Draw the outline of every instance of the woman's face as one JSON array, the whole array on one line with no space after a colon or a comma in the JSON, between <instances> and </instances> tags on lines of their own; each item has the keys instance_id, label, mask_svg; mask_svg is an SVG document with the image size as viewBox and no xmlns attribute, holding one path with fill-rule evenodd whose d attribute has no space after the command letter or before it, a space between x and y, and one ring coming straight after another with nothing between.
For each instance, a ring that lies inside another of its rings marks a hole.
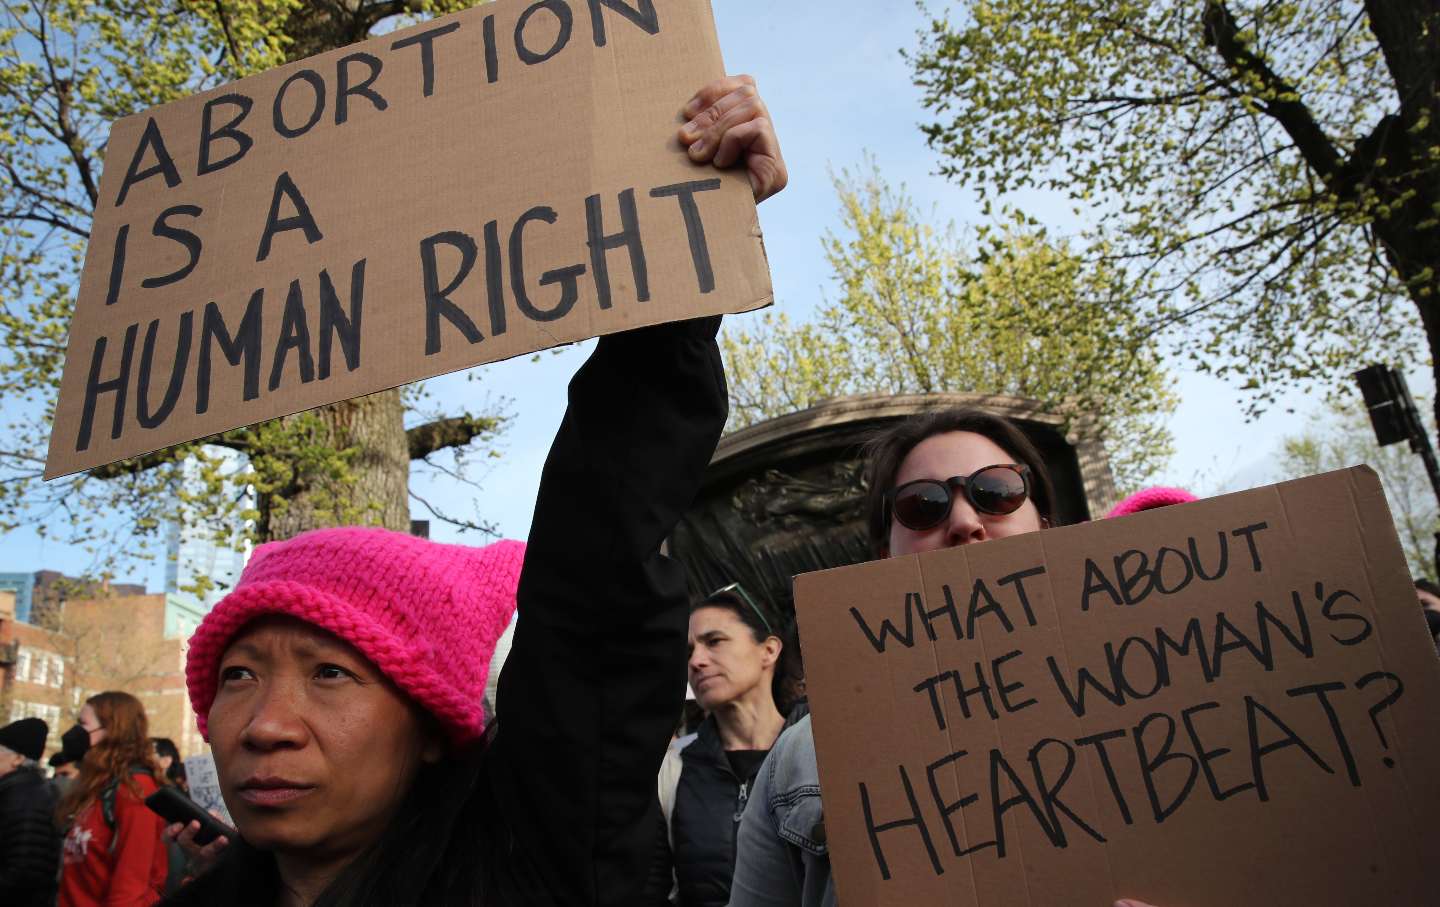
<instances>
[{"instance_id":1,"label":"woman's face","mask_svg":"<svg viewBox=\"0 0 1440 907\"><path fill-rule=\"evenodd\" d=\"M421 763L437 761L443 754L443 742L424 728L420 711L365 657L341 639L292 617L266 617L249 625L236 636L220 660L218 692L207 717L223 797L244 837L258 848L327 861L350 857L377 839L408 791Z\"/></svg>"},{"instance_id":2,"label":"woman's face","mask_svg":"<svg viewBox=\"0 0 1440 907\"><path fill-rule=\"evenodd\" d=\"M78 724L89 733L91 747L106 739L107 734L106 730L102 725L92 705L86 703L82 708L78 717Z\"/></svg>"},{"instance_id":3,"label":"woman's face","mask_svg":"<svg viewBox=\"0 0 1440 907\"><path fill-rule=\"evenodd\" d=\"M721 607L702 607L692 613L689 624L689 648L688 679L697 701L705 710L710 711L728 704L760 687L769 693L768 683L780 650L780 641L773 636L757 643L751 630L730 609Z\"/></svg>"},{"instance_id":4,"label":"woman's face","mask_svg":"<svg viewBox=\"0 0 1440 907\"><path fill-rule=\"evenodd\" d=\"M953 503L948 518L930 529L921 531L911 530L892 518L889 533L889 555L894 556L940 549L1035 531L1042 529L1041 517L1032 500L1028 499L1014 513L998 515L977 512L960 491L952 489ZM986 466L1015 463L1016 459L988 437L970 432L949 432L929 437L915 446L902 462L892 484L892 489L918 479L945 480L955 476L968 476Z\"/></svg>"}]
</instances>

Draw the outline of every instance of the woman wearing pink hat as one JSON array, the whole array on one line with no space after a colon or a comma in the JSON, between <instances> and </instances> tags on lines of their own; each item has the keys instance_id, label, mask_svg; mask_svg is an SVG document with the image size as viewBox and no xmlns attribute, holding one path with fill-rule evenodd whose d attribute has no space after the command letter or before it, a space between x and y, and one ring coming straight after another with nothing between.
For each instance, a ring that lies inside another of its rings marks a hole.
<instances>
[{"instance_id":1,"label":"woman wearing pink hat","mask_svg":"<svg viewBox=\"0 0 1440 907\"><path fill-rule=\"evenodd\" d=\"M528 548L506 541L475 551L375 529L323 529L259 548L233 592L215 606L191 640L186 678L201 730L211 743L224 797L240 833L213 866L167 904L590 905L631 903L653 841L656 773L677 712L685 666L687 603L682 570L658 549L695 493L726 418L726 389L715 337L718 317L606 336L570 384L570 404L545 465ZM745 163L758 201L782 189L787 178L773 129L752 82L743 76L711 83L690 102L680 137L697 163ZM497 718L487 726L481 703L491 653L517 601L520 617L499 689Z\"/></svg>"}]
</instances>

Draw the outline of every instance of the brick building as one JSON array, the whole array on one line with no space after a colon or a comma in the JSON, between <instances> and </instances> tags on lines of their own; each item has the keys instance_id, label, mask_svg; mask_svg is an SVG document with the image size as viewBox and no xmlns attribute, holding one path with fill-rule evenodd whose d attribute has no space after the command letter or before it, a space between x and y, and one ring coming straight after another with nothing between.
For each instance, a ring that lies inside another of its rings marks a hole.
<instances>
[{"instance_id":1,"label":"brick building","mask_svg":"<svg viewBox=\"0 0 1440 907\"><path fill-rule=\"evenodd\" d=\"M143 596L147 592L142 585L119 583L112 583L107 580L90 580L66 576L57 571L41 570L34 574L31 610L29 616L20 615L21 619L33 625L53 628L57 625L64 605L68 600L113 597Z\"/></svg>"},{"instance_id":2,"label":"brick building","mask_svg":"<svg viewBox=\"0 0 1440 907\"><path fill-rule=\"evenodd\" d=\"M31 716L44 719L52 729L47 751L59 749L59 734L73 722L84 699L103 690L123 690L138 696L145 706L152 734L173 739L184 756L206 749L191 717L184 679L185 647L204 614L184 600L163 593L66 599L60 604L56 631L15 619L15 592L0 589L0 716L0 723Z\"/></svg>"},{"instance_id":3,"label":"brick building","mask_svg":"<svg viewBox=\"0 0 1440 907\"><path fill-rule=\"evenodd\" d=\"M63 634L38 627L17 619L17 596L13 590L0 591L0 721L6 723L26 717L39 717L48 724L51 732L46 750L59 749L59 734L72 723L77 704L72 644Z\"/></svg>"},{"instance_id":4,"label":"brick building","mask_svg":"<svg viewBox=\"0 0 1440 907\"><path fill-rule=\"evenodd\" d=\"M184 675L184 660L188 640L204 614L186 600L166 593L117 597L70 600L63 605L62 630L72 652L74 677L84 697L106 689L123 690L137 696L145 706L152 736L171 738L186 757L206 748L195 725L189 705Z\"/></svg>"}]
</instances>

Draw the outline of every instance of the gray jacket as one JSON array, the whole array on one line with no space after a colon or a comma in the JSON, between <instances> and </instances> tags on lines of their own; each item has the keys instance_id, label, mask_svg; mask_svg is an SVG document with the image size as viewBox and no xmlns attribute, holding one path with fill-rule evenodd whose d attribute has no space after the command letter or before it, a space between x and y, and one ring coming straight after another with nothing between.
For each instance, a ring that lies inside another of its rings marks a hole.
<instances>
[{"instance_id":1,"label":"gray jacket","mask_svg":"<svg viewBox=\"0 0 1440 907\"><path fill-rule=\"evenodd\" d=\"M760 769L738 832L736 865L731 887L730 907L835 907L836 903L827 848L814 743L809 715L781 734Z\"/></svg>"}]
</instances>

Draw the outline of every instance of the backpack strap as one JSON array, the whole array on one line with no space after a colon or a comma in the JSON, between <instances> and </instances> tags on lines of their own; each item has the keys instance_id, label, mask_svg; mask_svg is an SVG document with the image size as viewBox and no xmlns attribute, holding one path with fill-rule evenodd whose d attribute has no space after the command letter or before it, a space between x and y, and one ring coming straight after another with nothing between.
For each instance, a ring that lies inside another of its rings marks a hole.
<instances>
[{"instance_id":1,"label":"backpack strap","mask_svg":"<svg viewBox=\"0 0 1440 907\"><path fill-rule=\"evenodd\" d=\"M116 828L116 800L121 779L115 778L106 784L100 792L99 799L103 818L107 826L112 832L109 848L110 853L114 853L117 843L116 839L113 833ZM129 774L131 778L140 776L153 777L149 769L138 765L130 766Z\"/></svg>"}]
</instances>

